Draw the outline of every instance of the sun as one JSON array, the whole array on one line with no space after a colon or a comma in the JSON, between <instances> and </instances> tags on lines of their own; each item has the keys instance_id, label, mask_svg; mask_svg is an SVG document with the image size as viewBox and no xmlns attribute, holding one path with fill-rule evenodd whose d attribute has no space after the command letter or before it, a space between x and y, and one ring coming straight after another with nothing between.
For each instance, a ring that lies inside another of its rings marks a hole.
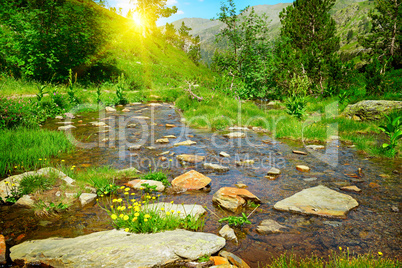
<instances>
[{"instance_id":1,"label":"sun","mask_svg":"<svg viewBox=\"0 0 402 268\"><path fill-rule=\"evenodd\" d=\"M138 12L133 12L132 15L132 20L133 20L135 25L137 26L141 26L143 24L141 16Z\"/></svg>"}]
</instances>

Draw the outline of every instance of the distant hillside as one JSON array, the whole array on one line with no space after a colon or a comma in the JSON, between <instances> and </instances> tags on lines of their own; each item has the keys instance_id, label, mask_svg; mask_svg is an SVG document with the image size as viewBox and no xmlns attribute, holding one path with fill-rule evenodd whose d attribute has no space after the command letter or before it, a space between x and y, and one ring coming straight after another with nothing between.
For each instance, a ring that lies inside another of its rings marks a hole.
<instances>
[{"instance_id":1,"label":"distant hillside","mask_svg":"<svg viewBox=\"0 0 402 268\"><path fill-rule=\"evenodd\" d=\"M332 9L331 12L338 25L338 33L341 38L341 46L347 46L341 51L348 51L356 49L356 47L350 49L350 46L356 46L357 34L367 31L367 27L368 17L367 19L368 10L373 7L372 1L356 0L338 0ZM190 32L193 36L199 35L201 42L201 50L202 58L209 64L216 48L221 48L225 44L215 44L215 35L218 34L223 25L220 21L197 18L185 18L172 22L176 29L180 28L182 22L192 29ZM274 5L256 5L254 8L257 14L261 14L265 13L268 17L269 22L269 38L272 39L278 36L280 31L280 24L279 13L292 3L281 3ZM354 34L352 40L346 41L346 35L351 29ZM350 21L354 21L354 23L350 23ZM360 26L356 26L357 22Z\"/></svg>"}]
</instances>

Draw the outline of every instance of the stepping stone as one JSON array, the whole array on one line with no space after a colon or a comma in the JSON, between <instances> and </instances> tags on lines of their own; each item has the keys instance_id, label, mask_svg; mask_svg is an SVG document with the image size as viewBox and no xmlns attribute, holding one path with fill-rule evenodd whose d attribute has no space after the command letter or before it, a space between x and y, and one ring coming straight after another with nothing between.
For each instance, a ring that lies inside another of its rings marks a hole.
<instances>
[{"instance_id":1,"label":"stepping stone","mask_svg":"<svg viewBox=\"0 0 402 268\"><path fill-rule=\"evenodd\" d=\"M173 124L172 124L166 124L165 126L169 128L172 128L177 126Z\"/></svg>"},{"instance_id":2,"label":"stepping stone","mask_svg":"<svg viewBox=\"0 0 402 268\"><path fill-rule=\"evenodd\" d=\"M223 151L218 154L222 157L230 157L230 155Z\"/></svg>"},{"instance_id":3,"label":"stepping stone","mask_svg":"<svg viewBox=\"0 0 402 268\"><path fill-rule=\"evenodd\" d=\"M191 163L197 163L201 162L205 160L205 156L193 155L187 154L183 154L181 155L177 155L176 157L179 161L183 161Z\"/></svg>"},{"instance_id":4,"label":"stepping stone","mask_svg":"<svg viewBox=\"0 0 402 268\"><path fill-rule=\"evenodd\" d=\"M244 160L240 161L236 161L235 164L238 166L249 166L254 164L256 162L253 160Z\"/></svg>"},{"instance_id":5,"label":"stepping stone","mask_svg":"<svg viewBox=\"0 0 402 268\"><path fill-rule=\"evenodd\" d=\"M59 116L61 115L57 116L56 115L55 119L62 120L64 119L63 116Z\"/></svg>"},{"instance_id":6,"label":"stepping stone","mask_svg":"<svg viewBox=\"0 0 402 268\"><path fill-rule=\"evenodd\" d=\"M311 169L307 166L303 165L297 165L296 168L298 171L305 172L309 172L310 170Z\"/></svg>"},{"instance_id":7,"label":"stepping stone","mask_svg":"<svg viewBox=\"0 0 402 268\"><path fill-rule=\"evenodd\" d=\"M218 172L225 172L229 171L229 167L223 166L218 164L208 163L204 163L203 166L206 169L211 169Z\"/></svg>"},{"instance_id":8,"label":"stepping stone","mask_svg":"<svg viewBox=\"0 0 402 268\"><path fill-rule=\"evenodd\" d=\"M137 180L128 181L126 185L132 188L137 190L141 190L146 187L142 186L142 184L147 184L151 186L156 186L156 191L161 192L165 191L165 187L162 182L153 180L145 180L135 179Z\"/></svg>"},{"instance_id":9,"label":"stepping stone","mask_svg":"<svg viewBox=\"0 0 402 268\"><path fill-rule=\"evenodd\" d=\"M144 148L146 148L146 149L150 150L154 150L157 148L153 146L148 146Z\"/></svg>"},{"instance_id":10,"label":"stepping stone","mask_svg":"<svg viewBox=\"0 0 402 268\"><path fill-rule=\"evenodd\" d=\"M218 205L231 211L235 212L245 204L249 200L255 203L261 203L260 199L253 194L249 191L245 189L240 189L232 187L223 187L218 190L213 196L212 201Z\"/></svg>"},{"instance_id":11,"label":"stepping stone","mask_svg":"<svg viewBox=\"0 0 402 268\"><path fill-rule=\"evenodd\" d=\"M276 176L276 175L280 175L281 173L282 172L278 169L274 167L272 167L267 173L267 175Z\"/></svg>"},{"instance_id":12,"label":"stepping stone","mask_svg":"<svg viewBox=\"0 0 402 268\"><path fill-rule=\"evenodd\" d=\"M348 211L358 206L358 202L350 196L330 189L324 186L320 185L312 188L305 189L285 199L278 202L274 205L274 209L282 211L287 211L309 215L313 215L336 218L345 218Z\"/></svg>"},{"instance_id":13,"label":"stepping stone","mask_svg":"<svg viewBox=\"0 0 402 268\"><path fill-rule=\"evenodd\" d=\"M302 180L308 182L309 182L317 180L317 178L315 177L310 177L312 178L306 178Z\"/></svg>"},{"instance_id":14,"label":"stepping stone","mask_svg":"<svg viewBox=\"0 0 402 268\"><path fill-rule=\"evenodd\" d=\"M137 119L145 119L143 120L147 119L150 119L150 117L146 116L133 116L130 118Z\"/></svg>"},{"instance_id":15,"label":"stepping stone","mask_svg":"<svg viewBox=\"0 0 402 268\"><path fill-rule=\"evenodd\" d=\"M158 154L158 156L162 156L166 155L170 153L170 151L164 151L166 152L161 152L163 153Z\"/></svg>"},{"instance_id":16,"label":"stepping stone","mask_svg":"<svg viewBox=\"0 0 402 268\"><path fill-rule=\"evenodd\" d=\"M237 186L235 187L242 189L249 187L245 184L241 183L238 183L234 185Z\"/></svg>"},{"instance_id":17,"label":"stepping stone","mask_svg":"<svg viewBox=\"0 0 402 268\"><path fill-rule=\"evenodd\" d=\"M257 228L256 231L261 234L265 234L280 233L282 228L286 228L286 227L273 220L269 219L265 220L263 220Z\"/></svg>"},{"instance_id":18,"label":"stepping stone","mask_svg":"<svg viewBox=\"0 0 402 268\"><path fill-rule=\"evenodd\" d=\"M134 128L138 125L136 124L132 123L134 124L129 124L128 123L127 128Z\"/></svg>"},{"instance_id":19,"label":"stepping stone","mask_svg":"<svg viewBox=\"0 0 402 268\"><path fill-rule=\"evenodd\" d=\"M360 192L361 192L361 189L356 186L343 186L345 187L341 187L340 189L345 191Z\"/></svg>"},{"instance_id":20,"label":"stepping stone","mask_svg":"<svg viewBox=\"0 0 402 268\"><path fill-rule=\"evenodd\" d=\"M103 122L99 122L95 121L94 122L90 122L91 125L94 126L103 127L107 126L107 124Z\"/></svg>"},{"instance_id":21,"label":"stepping stone","mask_svg":"<svg viewBox=\"0 0 402 268\"><path fill-rule=\"evenodd\" d=\"M168 263L185 260L196 260L200 257L206 255L212 255L222 249L225 245L225 239L214 234L199 232L195 232L179 229L178 230L147 234L137 234L126 232L123 230L112 230L93 233L72 238L62 238L58 237L38 240L33 240L24 242L10 248L10 256L13 261L20 260L26 263L43 263L44 265L60 267L130 267L134 268L145 267L161 267ZM68 253L60 257L61 252Z\"/></svg>"},{"instance_id":22,"label":"stepping stone","mask_svg":"<svg viewBox=\"0 0 402 268\"><path fill-rule=\"evenodd\" d=\"M174 146L188 146L197 144L197 142L189 140L187 140L182 142L176 143L175 142Z\"/></svg>"},{"instance_id":23,"label":"stepping stone","mask_svg":"<svg viewBox=\"0 0 402 268\"><path fill-rule=\"evenodd\" d=\"M147 104L147 106L154 107L159 107L164 106L162 104L158 103L151 103Z\"/></svg>"},{"instance_id":24,"label":"stepping stone","mask_svg":"<svg viewBox=\"0 0 402 268\"><path fill-rule=\"evenodd\" d=\"M168 136L164 136L163 138L176 139L177 137L173 135L166 135Z\"/></svg>"},{"instance_id":25,"label":"stepping stone","mask_svg":"<svg viewBox=\"0 0 402 268\"><path fill-rule=\"evenodd\" d=\"M73 126L74 125L65 125L67 126L62 126L58 127L58 130L63 131L69 130L77 127Z\"/></svg>"},{"instance_id":26,"label":"stepping stone","mask_svg":"<svg viewBox=\"0 0 402 268\"><path fill-rule=\"evenodd\" d=\"M169 139L165 138L161 138L163 139L158 139L157 138L156 143L169 143Z\"/></svg>"},{"instance_id":27,"label":"stepping stone","mask_svg":"<svg viewBox=\"0 0 402 268\"><path fill-rule=\"evenodd\" d=\"M325 149L325 146L321 145L308 145L305 147L309 149L316 150Z\"/></svg>"},{"instance_id":28,"label":"stepping stone","mask_svg":"<svg viewBox=\"0 0 402 268\"><path fill-rule=\"evenodd\" d=\"M133 151L133 150L137 150L141 149L142 145L133 145L129 147L128 146L128 150Z\"/></svg>"},{"instance_id":29,"label":"stepping stone","mask_svg":"<svg viewBox=\"0 0 402 268\"><path fill-rule=\"evenodd\" d=\"M130 112L130 109L126 108L125 108L121 111L124 112Z\"/></svg>"},{"instance_id":30,"label":"stepping stone","mask_svg":"<svg viewBox=\"0 0 402 268\"><path fill-rule=\"evenodd\" d=\"M292 153L302 155L307 155L307 153L302 151L294 150L293 149Z\"/></svg>"},{"instance_id":31,"label":"stepping stone","mask_svg":"<svg viewBox=\"0 0 402 268\"><path fill-rule=\"evenodd\" d=\"M116 112L116 109L111 107L106 107L105 110L107 112Z\"/></svg>"},{"instance_id":32,"label":"stepping stone","mask_svg":"<svg viewBox=\"0 0 402 268\"><path fill-rule=\"evenodd\" d=\"M159 157L159 160L164 162L165 161L169 160L164 156L160 156L162 157Z\"/></svg>"},{"instance_id":33,"label":"stepping stone","mask_svg":"<svg viewBox=\"0 0 402 268\"><path fill-rule=\"evenodd\" d=\"M233 132L223 135L228 138L245 138L246 136L246 134L241 132Z\"/></svg>"},{"instance_id":34,"label":"stepping stone","mask_svg":"<svg viewBox=\"0 0 402 268\"><path fill-rule=\"evenodd\" d=\"M70 121L64 121L62 122L56 122L56 124L65 125L69 125L74 123Z\"/></svg>"},{"instance_id":35,"label":"stepping stone","mask_svg":"<svg viewBox=\"0 0 402 268\"><path fill-rule=\"evenodd\" d=\"M207 187L210 184L211 180L210 178L194 170L191 170L175 178L171 183L173 187L176 187L180 189L187 190L200 190Z\"/></svg>"},{"instance_id":36,"label":"stepping stone","mask_svg":"<svg viewBox=\"0 0 402 268\"><path fill-rule=\"evenodd\" d=\"M237 130L239 131L244 130L246 131L251 130L246 127L241 127L235 126L233 127L229 127L228 130Z\"/></svg>"},{"instance_id":37,"label":"stepping stone","mask_svg":"<svg viewBox=\"0 0 402 268\"><path fill-rule=\"evenodd\" d=\"M237 244L238 242L237 237L233 229L227 224L219 230L219 234L224 238L228 240L234 240Z\"/></svg>"},{"instance_id":38,"label":"stepping stone","mask_svg":"<svg viewBox=\"0 0 402 268\"><path fill-rule=\"evenodd\" d=\"M82 206L84 206L92 202L97 198L97 194L89 193L82 193L79 198L81 205Z\"/></svg>"}]
</instances>

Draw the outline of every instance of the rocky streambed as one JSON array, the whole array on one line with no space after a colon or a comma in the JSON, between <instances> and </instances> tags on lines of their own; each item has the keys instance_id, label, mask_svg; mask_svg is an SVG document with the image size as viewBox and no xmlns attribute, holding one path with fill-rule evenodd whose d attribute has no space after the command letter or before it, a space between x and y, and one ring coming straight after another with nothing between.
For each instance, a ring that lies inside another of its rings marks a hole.
<instances>
[{"instance_id":1,"label":"rocky streambed","mask_svg":"<svg viewBox=\"0 0 402 268\"><path fill-rule=\"evenodd\" d=\"M350 251L361 253L382 251L387 256L401 258L401 230L399 209L401 205L401 161L380 161L367 158L349 146L340 143L336 136L328 137L327 144L306 144L273 140L261 129L255 128L235 127L223 132L214 132L189 128L170 104L135 104L94 113L88 113L76 118L49 120L43 128L65 131L78 145L78 149L73 155L66 155L51 161L82 169L92 166L109 165L117 169L133 167L143 172L151 170L161 170L167 173L174 186L161 192L161 197L166 202L203 205L207 210L207 221L203 232L184 236L190 239L203 235L207 237L206 242L193 257L204 254L203 248L212 248L206 254L212 254L223 248L239 256L252 267L269 262L272 257L289 250L300 256L315 254L322 257L339 247L349 247ZM156 242L167 240L159 238L155 242L143 242L138 245L152 250L137 258L124 245L130 241L142 241L134 237L156 237L163 234L145 235L128 234L123 231L113 231L109 216L101 208L107 201L105 197L86 205L77 201L76 205L56 217L38 218L29 209L6 206L0 207L1 218L0 226L6 242L11 249L11 257L40 261L42 257L51 258L55 264L65 261L75 263L85 260L89 263L98 260L112 267L118 262L120 266L138 263L142 266L153 266L150 252L162 252L167 258L157 264L188 258L187 245L195 245L194 241L181 238L169 242L169 251ZM233 215L249 214L255 208L254 204L261 204L250 217L251 224L246 224L239 228L228 229L217 219ZM40 246L43 256L31 250ZM174 249L175 244L183 245L180 250ZM55 248L62 248L64 257L58 256L61 252ZM74 238L62 240L53 237ZM214 243L209 245L211 236Z\"/></svg>"}]
</instances>

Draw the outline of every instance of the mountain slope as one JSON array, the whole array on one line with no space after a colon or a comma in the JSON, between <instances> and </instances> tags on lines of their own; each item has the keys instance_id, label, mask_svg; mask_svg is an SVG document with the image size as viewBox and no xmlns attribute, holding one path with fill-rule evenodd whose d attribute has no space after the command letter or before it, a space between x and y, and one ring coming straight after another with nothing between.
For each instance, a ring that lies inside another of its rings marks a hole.
<instances>
[{"instance_id":1,"label":"mountain slope","mask_svg":"<svg viewBox=\"0 0 402 268\"><path fill-rule=\"evenodd\" d=\"M367 19L368 10L373 7L372 1L358 0L338 0L332 9L331 12L338 25L338 33L341 38L341 47L346 46L341 51L347 51L359 49L356 45L357 43L357 34L362 33L367 31L368 17ZM215 43L215 36L224 25L221 21L198 18L185 18L172 22L176 29L179 29L182 23L191 28L190 34L200 36L201 44L201 52L203 60L209 64L215 50L224 46L224 43L218 44ZM280 32L280 25L279 13L292 3L282 3L274 5L257 5L253 7L257 14L261 14L265 13L268 17L269 24L268 25L269 31L268 29L269 38L272 39L276 38ZM355 34L352 40L345 42L347 34L351 29ZM355 23L347 23L352 21ZM357 22L360 26L356 26Z\"/></svg>"}]
</instances>

